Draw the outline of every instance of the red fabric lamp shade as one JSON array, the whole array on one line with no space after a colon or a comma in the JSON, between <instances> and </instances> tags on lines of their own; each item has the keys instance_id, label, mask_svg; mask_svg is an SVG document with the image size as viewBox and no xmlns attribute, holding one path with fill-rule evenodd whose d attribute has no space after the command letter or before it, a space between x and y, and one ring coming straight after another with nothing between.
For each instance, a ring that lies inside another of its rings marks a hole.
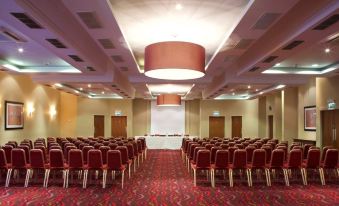
<instances>
[{"instance_id":1,"label":"red fabric lamp shade","mask_svg":"<svg viewBox=\"0 0 339 206\"><path fill-rule=\"evenodd\" d=\"M157 106L177 106L181 105L181 96L176 94L162 94L158 96L157 97Z\"/></svg>"},{"instance_id":2,"label":"red fabric lamp shade","mask_svg":"<svg viewBox=\"0 0 339 206\"><path fill-rule=\"evenodd\" d=\"M194 79L202 77L205 75L205 49L201 46L193 43L185 42L163 42L155 43L150 45L145 48L145 75L152 78L173 80Z\"/></svg>"}]
</instances>

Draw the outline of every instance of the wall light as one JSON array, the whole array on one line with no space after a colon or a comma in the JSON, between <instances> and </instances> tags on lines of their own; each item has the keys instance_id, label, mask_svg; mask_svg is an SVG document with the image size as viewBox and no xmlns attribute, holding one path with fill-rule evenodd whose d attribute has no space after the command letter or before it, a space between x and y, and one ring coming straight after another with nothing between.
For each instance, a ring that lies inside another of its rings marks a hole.
<instances>
[{"instance_id":1,"label":"wall light","mask_svg":"<svg viewBox=\"0 0 339 206\"><path fill-rule=\"evenodd\" d=\"M55 105L51 105L49 110L50 118L53 119L55 118L53 117L55 117L57 113Z\"/></svg>"},{"instance_id":2,"label":"wall light","mask_svg":"<svg viewBox=\"0 0 339 206\"><path fill-rule=\"evenodd\" d=\"M34 104L32 103L28 103L27 106L26 110L27 108L27 115L28 117L32 117L33 115L34 110L35 112Z\"/></svg>"}]
</instances>

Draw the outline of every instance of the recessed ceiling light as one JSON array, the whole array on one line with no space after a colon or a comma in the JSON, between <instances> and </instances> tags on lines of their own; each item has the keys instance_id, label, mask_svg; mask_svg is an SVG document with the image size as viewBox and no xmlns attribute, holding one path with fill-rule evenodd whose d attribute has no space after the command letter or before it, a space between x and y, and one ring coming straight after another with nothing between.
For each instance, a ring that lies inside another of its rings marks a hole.
<instances>
[{"instance_id":1,"label":"recessed ceiling light","mask_svg":"<svg viewBox=\"0 0 339 206\"><path fill-rule=\"evenodd\" d=\"M105 92L103 91L100 93L105 94Z\"/></svg>"},{"instance_id":2,"label":"recessed ceiling light","mask_svg":"<svg viewBox=\"0 0 339 206\"><path fill-rule=\"evenodd\" d=\"M249 85L246 87L249 89L252 87Z\"/></svg>"},{"instance_id":3,"label":"recessed ceiling light","mask_svg":"<svg viewBox=\"0 0 339 206\"><path fill-rule=\"evenodd\" d=\"M233 91L232 95L234 96L235 94Z\"/></svg>"},{"instance_id":4,"label":"recessed ceiling light","mask_svg":"<svg viewBox=\"0 0 339 206\"><path fill-rule=\"evenodd\" d=\"M83 88L79 88L80 91L83 91Z\"/></svg>"},{"instance_id":5,"label":"recessed ceiling light","mask_svg":"<svg viewBox=\"0 0 339 206\"><path fill-rule=\"evenodd\" d=\"M276 67L282 65L280 63L276 63L275 66Z\"/></svg>"},{"instance_id":6,"label":"recessed ceiling light","mask_svg":"<svg viewBox=\"0 0 339 206\"><path fill-rule=\"evenodd\" d=\"M87 88L91 88L91 84L86 85L89 87Z\"/></svg>"},{"instance_id":7,"label":"recessed ceiling light","mask_svg":"<svg viewBox=\"0 0 339 206\"><path fill-rule=\"evenodd\" d=\"M261 95L264 93L262 92L258 93Z\"/></svg>"},{"instance_id":8,"label":"recessed ceiling light","mask_svg":"<svg viewBox=\"0 0 339 206\"><path fill-rule=\"evenodd\" d=\"M279 85L275 88L278 89L280 89L285 87L285 85Z\"/></svg>"},{"instance_id":9,"label":"recessed ceiling light","mask_svg":"<svg viewBox=\"0 0 339 206\"><path fill-rule=\"evenodd\" d=\"M57 87L61 87L63 86L59 83L58 83L53 84Z\"/></svg>"},{"instance_id":10,"label":"recessed ceiling light","mask_svg":"<svg viewBox=\"0 0 339 206\"><path fill-rule=\"evenodd\" d=\"M79 91L75 90L74 89L75 93L79 94Z\"/></svg>"},{"instance_id":11,"label":"recessed ceiling light","mask_svg":"<svg viewBox=\"0 0 339 206\"><path fill-rule=\"evenodd\" d=\"M330 48L326 48L324 51L326 52L324 53L329 53L331 51Z\"/></svg>"},{"instance_id":12,"label":"recessed ceiling light","mask_svg":"<svg viewBox=\"0 0 339 206\"><path fill-rule=\"evenodd\" d=\"M20 47L19 49L18 47L18 52L21 53L25 52L24 51L24 49Z\"/></svg>"},{"instance_id":13,"label":"recessed ceiling light","mask_svg":"<svg viewBox=\"0 0 339 206\"><path fill-rule=\"evenodd\" d=\"M318 67L320 65L316 64L312 64L311 66L314 67Z\"/></svg>"},{"instance_id":14,"label":"recessed ceiling light","mask_svg":"<svg viewBox=\"0 0 339 206\"><path fill-rule=\"evenodd\" d=\"M179 3L177 3L175 7L177 11L178 10L182 10L183 6Z\"/></svg>"},{"instance_id":15,"label":"recessed ceiling light","mask_svg":"<svg viewBox=\"0 0 339 206\"><path fill-rule=\"evenodd\" d=\"M256 93L258 90L259 89L255 89Z\"/></svg>"}]
</instances>

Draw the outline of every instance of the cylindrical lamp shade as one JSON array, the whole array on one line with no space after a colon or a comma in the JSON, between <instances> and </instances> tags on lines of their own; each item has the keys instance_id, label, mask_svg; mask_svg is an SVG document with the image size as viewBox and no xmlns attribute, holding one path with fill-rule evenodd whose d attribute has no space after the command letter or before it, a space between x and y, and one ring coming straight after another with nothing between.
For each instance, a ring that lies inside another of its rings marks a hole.
<instances>
[{"instance_id":1,"label":"cylindrical lamp shade","mask_svg":"<svg viewBox=\"0 0 339 206\"><path fill-rule=\"evenodd\" d=\"M193 43L185 42L162 42L156 43L149 45L145 48L145 75L152 78L173 80L194 79L202 77L205 75L205 49L201 46Z\"/></svg>"},{"instance_id":2,"label":"cylindrical lamp shade","mask_svg":"<svg viewBox=\"0 0 339 206\"><path fill-rule=\"evenodd\" d=\"M176 94L162 94L158 96L157 97L157 106L177 106L181 105L181 96Z\"/></svg>"}]
</instances>

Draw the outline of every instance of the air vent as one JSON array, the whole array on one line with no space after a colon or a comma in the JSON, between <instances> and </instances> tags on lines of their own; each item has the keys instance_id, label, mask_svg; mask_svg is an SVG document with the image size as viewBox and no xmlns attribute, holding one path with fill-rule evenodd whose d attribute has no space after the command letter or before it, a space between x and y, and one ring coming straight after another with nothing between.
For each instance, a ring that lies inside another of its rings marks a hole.
<instances>
[{"instance_id":1,"label":"air vent","mask_svg":"<svg viewBox=\"0 0 339 206\"><path fill-rule=\"evenodd\" d=\"M113 84L112 87L116 87L117 86Z\"/></svg>"},{"instance_id":2,"label":"air vent","mask_svg":"<svg viewBox=\"0 0 339 206\"><path fill-rule=\"evenodd\" d=\"M57 39L46 39L46 41L47 41L51 44L57 48L68 48L66 46Z\"/></svg>"},{"instance_id":3,"label":"air vent","mask_svg":"<svg viewBox=\"0 0 339 206\"><path fill-rule=\"evenodd\" d=\"M339 14L336 14L332 16L327 19L318 25L314 28L312 29L315 30L324 30L331 26L339 21Z\"/></svg>"},{"instance_id":4,"label":"air vent","mask_svg":"<svg viewBox=\"0 0 339 206\"><path fill-rule=\"evenodd\" d=\"M83 62L83 61L79 56L75 55L67 55L75 61L78 62Z\"/></svg>"},{"instance_id":5,"label":"air vent","mask_svg":"<svg viewBox=\"0 0 339 206\"><path fill-rule=\"evenodd\" d=\"M114 55L110 57L114 60L112 61L115 61L116 63L120 63L124 61L122 57L119 55Z\"/></svg>"},{"instance_id":6,"label":"air vent","mask_svg":"<svg viewBox=\"0 0 339 206\"><path fill-rule=\"evenodd\" d=\"M121 71L127 72L128 71L128 67L120 67Z\"/></svg>"},{"instance_id":7,"label":"air vent","mask_svg":"<svg viewBox=\"0 0 339 206\"><path fill-rule=\"evenodd\" d=\"M96 71L93 67L89 66L88 66L85 68L89 71Z\"/></svg>"},{"instance_id":8,"label":"air vent","mask_svg":"<svg viewBox=\"0 0 339 206\"><path fill-rule=\"evenodd\" d=\"M77 12L77 13L79 17L86 26L91 29L95 29L102 28L102 26L97 17L95 13L96 12Z\"/></svg>"},{"instance_id":9,"label":"air vent","mask_svg":"<svg viewBox=\"0 0 339 206\"><path fill-rule=\"evenodd\" d=\"M249 72L254 72L258 70L259 69L261 68L259 67L254 67L250 69Z\"/></svg>"},{"instance_id":10,"label":"air vent","mask_svg":"<svg viewBox=\"0 0 339 206\"><path fill-rule=\"evenodd\" d=\"M273 22L277 20L277 18L281 15L278 13L266 13L262 15L253 26L252 29L259 30L264 30L271 26Z\"/></svg>"},{"instance_id":11,"label":"air vent","mask_svg":"<svg viewBox=\"0 0 339 206\"><path fill-rule=\"evenodd\" d=\"M115 47L111 40L109 39L98 39L98 41L104 49L114 49Z\"/></svg>"},{"instance_id":12,"label":"air vent","mask_svg":"<svg viewBox=\"0 0 339 206\"><path fill-rule=\"evenodd\" d=\"M277 58L279 57L277 56L270 56L266 58L263 62L264 63L270 63L276 59Z\"/></svg>"},{"instance_id":13,"label":"air vent","mask_svg":"<svg viewBox=\"0 0 339 206\"><path fill-rule=\"evenodd\" d=\"M254 39L241 39L236 45L234 48L235 49L245 49L249 47L249 45L251 45L253 43Z\"/></svg>"},{"instance_id":14,"label":"air vent","mask_svg":"<svg viewBox=\"0 0 339 206\"><path fill-rule=\"evenodd\" d=\"M289 44L282 49L284 50L290 50L298 46L304 42L305 41L299 40L295 40L297 41L294 41Z\"/></svg>"},{"instance_id":15,"label":"air vent","mask_svg":"<svg viewBox=\"0 0 339 206\"><path fill-rule=\"evenodd\" d=\"M2 27L0 27L0 42L11 42L22 43L27 41L21 37L13 32L11 31L6 28Z\"/></svg>"},{"instance_id":16,"label":"air vent","mask_svg":"<svg viewBox=\"0 0 339 206\"><path fill-rule=\"evenodd\" d=\"M17 19L23 23L28 27L32 29L42 29L42 28L39 24L26 14L24 13L11 13L11 15L12 15Z\"/></svg>"}]
</instances>

